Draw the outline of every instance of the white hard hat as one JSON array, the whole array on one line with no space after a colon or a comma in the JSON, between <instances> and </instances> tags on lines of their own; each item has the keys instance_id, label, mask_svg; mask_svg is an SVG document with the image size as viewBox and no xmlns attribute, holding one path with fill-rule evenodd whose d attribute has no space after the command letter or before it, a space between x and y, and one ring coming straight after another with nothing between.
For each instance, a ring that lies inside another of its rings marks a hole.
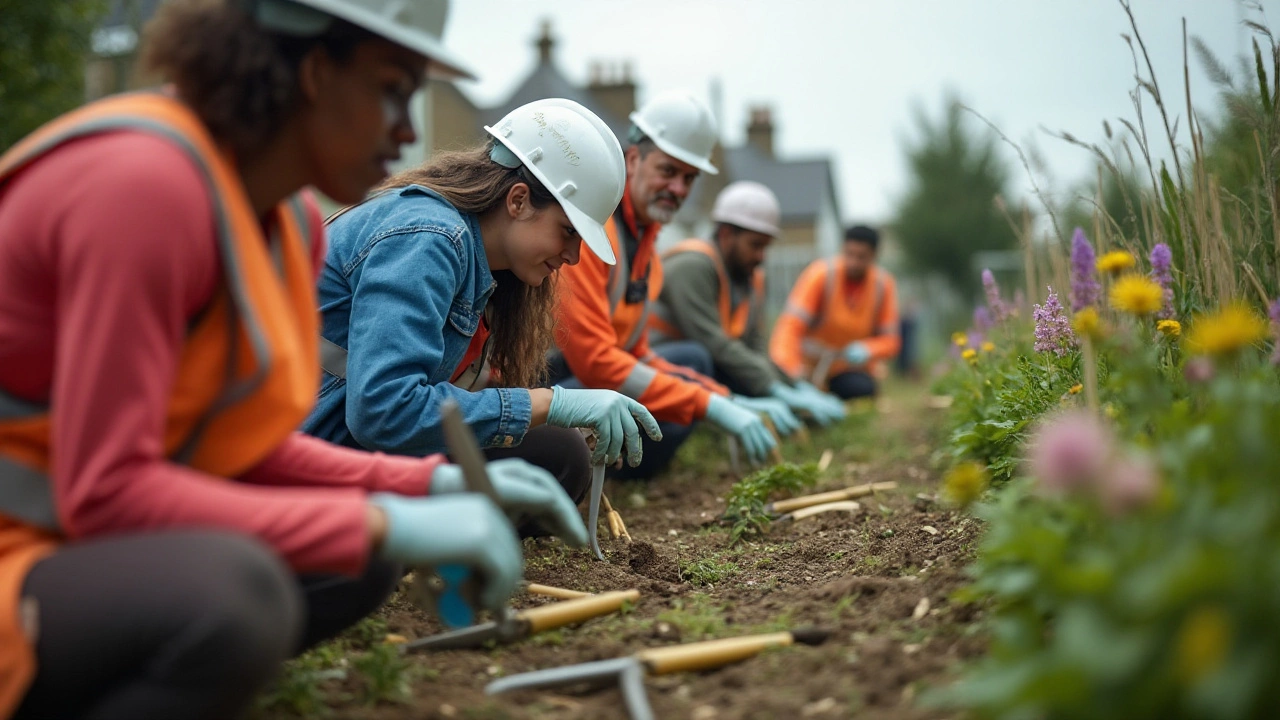
<instances>
[{"instance_id":1,"label":"white hard hat","mask_svg":"<svg viewBox=\"0 0 1280 720\"><path fill-rule=\"evenodd\" d=\"M767 187L757 182L739 181L730 184L723 189L716 198L711 214L712 222L729 224L773 237L778 237L781 211L779 203L774 193Z\"/></svg>"},{"instance_id":2,"label":"white hard hat","mask_svg":"<svg viewBox=\"0 0 1280 720\"><path fill-rule=\"evenodd\" d=\"M629 116L630 121L665 153L709 174L719 174L709 160L717 140L717 128L713 117L707 107L692 94L682 91L670 91L654 97Z\"/></svg>"},{"instance_id":3,"label":"white hard hat","mask_svg":"<svg viewBox=\"0 0 1280 720\"><path fill-rule=\"evenodd\" d=\"M254 16L262 26L279 32L306 37L322 34L328 27L331 18L341 19L427 57L432 63L432 74L474 79L475 75L444 46L442 38L449 7L449 0L248 0Z\"/></svg>"},{"instance_id":4,"label":"white hard hat","mask_svg":"<svg viewBox=\"0 0 1280 720\"><path fill-rule=\"evenodd\" d=\"M603 226L621 202L626 178L625 161L617 139L605 123L587 108L571 100L555 98L535 101L511 111L494 126L484 128L524 166L556 199L588 248L606 264L612 265L617 261ZM500 154L494 152L494 160L506 165Z\"/></svg>"}]
</instances>

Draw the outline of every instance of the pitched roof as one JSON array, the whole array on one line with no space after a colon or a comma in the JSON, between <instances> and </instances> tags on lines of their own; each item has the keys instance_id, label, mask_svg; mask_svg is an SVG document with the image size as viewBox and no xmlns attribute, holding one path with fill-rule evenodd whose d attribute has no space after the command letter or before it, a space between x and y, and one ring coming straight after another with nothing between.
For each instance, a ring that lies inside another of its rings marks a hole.
<instances>
[{"instance_id":1,"label":"pitched roof","mask_svg":"<svg viewBox=\"0 0 1280 720\"><path fill-rule=\"evenodd\" d=\"M630 125L626 118L618 118L597 104L590 92L570 82L551 61L538 62L534 69L506 100L494 106L479 109L481 120L486 124L492 125L516 108L533 101L548 98L564 98L577 102L596 113L623 143Z\"/></svg>"},{"instance_id":2,"label":"pitched roof","mask_svg":"<svg viewBox=\"0 0 1280 720\"><path fill-rule=\"evenodd\" d=\"M824 199L830 197L840 217L838 200L835 190L831 161L826 158L782 160L768 156L750 144L725 149L721 170L725 183L743 180L760 182L770 188L779 199L783 223L813 223L819 216ZM715 200L702 194L715 190L710 183L695 183L690 196L681 208L680 219L686 222L695 221L700 214L708 211Z\"/></svg>"}]
</instances>

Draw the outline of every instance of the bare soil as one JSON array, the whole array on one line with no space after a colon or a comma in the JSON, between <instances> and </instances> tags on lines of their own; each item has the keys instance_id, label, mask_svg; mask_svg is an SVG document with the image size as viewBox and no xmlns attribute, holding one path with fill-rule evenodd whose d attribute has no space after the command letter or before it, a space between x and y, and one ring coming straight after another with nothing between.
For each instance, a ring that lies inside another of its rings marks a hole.
<instances>
[{"instance_id":1,"label":"bare soil","mask_svg":"<svg viewBox=\"0 0 1280 720\"><path fill-rule=\"evenodd\" d=\"M382 720L393 718L621 718L626 716L617 689L527 691L488 698L482 689L493 678L531 670L624 656L646 647L813 626L832 632L825 644L774 649L750 660L713 671L649 677L646 682L651 705L659 718L932 718L946 715L915 702L926 687L947 681L958 662L982 653L986 644L975 622L980 609L953 601L952 594L962 584L979 526L936 501L938 475L931 462L938 410L929 410L922 389L898 386L877 407L863 406L840 428L815 433L809 448L787 443L788 460L813 461L828 447L835 455L815 491L892 480L899 488L862 499L860 513L829 513L791 524L774 524L764 538L729 548L729 533L716 522L734 480L716 433L695 434L672 472L650 484L608 484L605 490L623 516L634 541L611 541L600 524L606 563L550 540L526 541L528 581L587 591L637 588L643 596L628 612L541 634L509 646L408 656L412 698L408 703L360 704L344 697L342 679L328 682L330 717ZM381 613L388 631L411 639L440 632L440 626L398 595ZM519 596L517 608L550 602L542 597ZM258 713L263 719L288 716L279 709Z\"/></svg>"}]
</instances>

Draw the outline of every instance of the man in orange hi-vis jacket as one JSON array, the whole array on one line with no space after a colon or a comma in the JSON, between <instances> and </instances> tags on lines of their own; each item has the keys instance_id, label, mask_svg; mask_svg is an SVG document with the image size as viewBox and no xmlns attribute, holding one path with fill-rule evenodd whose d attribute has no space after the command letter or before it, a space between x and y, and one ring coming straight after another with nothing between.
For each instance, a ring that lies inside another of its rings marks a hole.
<instances>
[{"instance_id":1,"label":"man in orange hi-vis jacket","mask_svg":"<svg viewBox=\"0 0 1280 720\"><path fill-rule=\"evenodd\" d=\"M770 342L770 355L776 365L795 379L809 379L844 399L874 395L883 363L897 356L901 345L895 280L890 273L875 264L879 235L875 229L859 225L847 229L842 254L834 258L815 261L802 274L793 287L783 312L776 322Z\"/></svg>"},{"instance_id":2,"label":"man in orange hi-vis jacket","mask_svg":"<svg viewBox=\"0 0 1280 720\"><path fill-rule=\"evenodd\" d=\"M640 401L660 422L664 440L646 445L641 465L614 471L621 478L649 478L668 464L696 421L705 419L735 436L751 459L761 462L776 442L758 413L734 400L726 388L709 378L713 367L706 349L694 342L670 343L657 352L648 346L647 316L662 287L662 270L654 247L662 224L671 220L701 172L717 173L709 159L718 133L710 111L698 100L684 91L660 94L629 116L632 123L625 152L627 181L621 204L604 227L612 246L615 264L584 253L578 264L559 268L561 293L556 345L550 364L550 379L560 386L612 389Z\"/></svg>"}]
</instances>

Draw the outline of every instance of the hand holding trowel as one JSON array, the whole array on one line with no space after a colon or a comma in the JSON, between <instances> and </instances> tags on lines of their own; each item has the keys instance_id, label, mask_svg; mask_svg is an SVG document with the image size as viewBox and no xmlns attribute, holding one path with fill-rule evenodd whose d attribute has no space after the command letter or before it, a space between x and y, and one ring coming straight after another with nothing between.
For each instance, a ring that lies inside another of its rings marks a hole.
<instances>
[{"instance_id":1,"label":"hand holding trowel","mask_svg":"<svg viewBox=\"0 0 1280 720\"><path fill-rule=\"evenodd\" d=\"M583 684L602 685L618 682L631 720L653 720L654 716L647 699L643 679L646 674L661 674L712 669L751 658L767 648L785 646L795 643L817 645L825 641L828 633L817 628L715 640L643 650L627 657L535 671L510 676L491 682L486 688L486 693L491 695L518 689L549 688Z\"/></svg>"}]
</instances>

